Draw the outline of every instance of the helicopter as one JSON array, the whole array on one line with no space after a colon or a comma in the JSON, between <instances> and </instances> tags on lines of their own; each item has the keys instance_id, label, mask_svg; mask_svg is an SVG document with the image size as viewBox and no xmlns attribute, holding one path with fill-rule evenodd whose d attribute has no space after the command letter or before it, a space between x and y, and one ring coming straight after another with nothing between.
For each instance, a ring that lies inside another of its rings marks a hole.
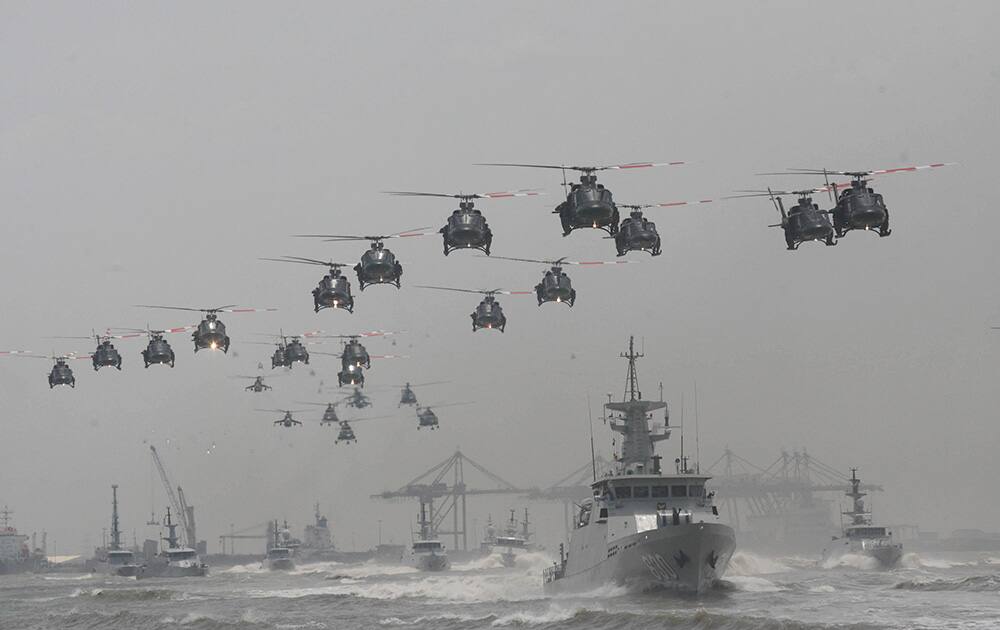
<instances>
[{"instance_id":1,"label":"helicopter","mask_svg":"<svg viewBox=\"0 0 1000 630\"><path fill-rule=\"evenodd\" d=\"M498 330L504 332L507 321L499 301L494 297L498 294L509 295L531 295L533 291L511 291L499 289L485 290L478 290L446 287L422 285L416 285L420 288L442 290L470 293L477 293L485 296L470 316L472 320L472 327L473 333L481 328Z\"/></svg>"},{"instance_id":2,"label":"helicopter","mask_svg":"<svg viewBox=\"0 0 1000 630\"><path fill-rule=\"evenodd\" d=\"M436 382L429 382L412 385L408 382L401 386L402 390L400 400L398 406L407 405L417 405L418 401L414 391L413 390L414 387L422 387L446 383L448 381L438 381Z\"/></svg>"},{"instance_id":3,"label":"helicopter","mask_svg":"<svg viewBox=\"0 0 1000 630\"><path fill-rule=\"evenodd\" d=\"M196 354L200 349L220 350L224 353L228 352L230 341L225 325L218 317L219 312L235 313L256 312L269 312L276 311L276 308L238 308L234 305L230 305L208 309L170 306L148 305L135 305L139 307L201 312L206 314L199 324L195 327L192 336Z\"/></svg>"},{"instance_id":4,"label":"helicopter","mask_svg":"<svg viewBox=\"0 0 1000 630\"><path fill-rule=\"evenodd\" d=\"M376 416L374 417L365 417L339 421L339 428L338 435L334 443L338 444L341 442L350 443L352 442L357 443L357 439L351 424L362 421L375 420L389 417L391 416Z\"/></svg>"},{"instance_id":5,"label":"helicopter","mask_svg":"<svg viewBox=\"0 0 1000 630\"><path fill-rule=\"evenodd\" d=\"M765 173L765 175L824 175L826 186L821 190L829 192L832 200L836 197L836 205L831 211L833 218L833 227L837 238L841 238L848 232L854 230L863 230L868 231L877 228L879 237L890 236L889 214L882 195L867 185L870 178L876 175L910 172L952 165L956 163L937 163L928 165L897 167L899 168L862 171L840 171L828 169L811 169L795 168L783 173ZM841 175L851 177L851 183L830 183L829 175Z\"/></svg>"},{"instance_id":6,"label":"helicopter","mask_svg":"<svg viewBox=\"0 0 1000 630\"><path fill-rule=\"evenodd\" d=\"M600 166L584 166L500 163L478 164L485 166L499 166L556 169L563 171L563 186L566 193L566 200L558 205L552 213L559 214L563 230L563 237L567 236L576 229L587 228L601 229L613 237L619 230L619 214L610 190L597 183L596 172L607 170L624 170L650 167L684 165L685 161L662 163L634 163ZM566 180L566 169L581 172L580 183L569 184Z\"/></svg>"},{"instance_id":7,"label":"helicopter","mask_svg":"<svg viewBox=\"0 0 1000 630\"><path fill-rule=\"evenodd\" d=\"M401 286L400 280L402 273L402 266L391 251L385 247L383 241L392 238L420 236L431 234L420 230L429 229L425 227L413 230L386 235L293 235L297 237L312 238L322 238L329 242L334 242L364 240L370 241L370 249L362 254L360 262L353 267L357 275L361 292L369 285L378 284L394 284L398 290Z\"/></svg>"},{"instance_id":8,"label":"helicopter","mask_svg":"<svg viewBox=\"0 0 1000 630\"><path fill-rule=\"evenodd\" d=\"M168 341L164 338L165 334L184 332L194 329L196 326L185 326L159 330L147 328L143 329L120 329L129 331L135 335L146 334L148 338L147 348L141 351L145 369L154 364L168 364L173 368L175 364L175 354Z\"/></svg>"},{"instance_id":9,"label":"helicopter","mask_svg":"<svg viewBox=\"0 0 1000 630\"><path fill-rule=\"evenodd\" d=\"M75 377L72 370L67 361L77 359L90 359L93 357L89 354L85 354L69 353L61 355L36 355L27 350L20 350L18 351L10 351L0 352L0 355L15 356L23 358L46 359L55 361L48 376L48 383L51 389L58 385L68 385L72 388L75 388Z\"/></svg>"},{"instance_id":10,"label":"helicopter","mask_svg":"<svg viewBox=\"0 0 1000 630\"><path fill-rule=\"evenodd\" d=\"M306 404L326 407L320 422L321 426L326 426L337 423L340 423L341 421L336 412L336 407L339 406L340 402L319 403L311 402L305 402L297 401L296 404Z\"/></svg>"},{"instance_id":11,"label":"helicopter","mask_svg":"<svg viewBox=\"0 0 1000 630\"><path fill-rule=\"evenodd\" d=\"M347 406L353 407L358 409L362 409L367 407L371 407L373 404L370 398L359 388L355 387L352 393L344 397L343 401L346 401Z\"/></svg>"},{"instance_id":12,"label":"helicopter","mask_svg":"<svg viewBox=\"0 0 1000 630\"><path fill-rule=\"evenodd\" d=\"M315 259L293 256L285 256L281 258L262 258L260 260L317 265L329 267L329 271L320 281L317 287L312 290L315 312L328 308L339 308L353 313L354 302L348 278L340 273L340 269L349 265L331 261L327 262Z\"/></svg>"},{"instance_id":13,"label":"helicopter","mask_svg":"<svg viewBox=\"0 0 1000 630\"><path fill-rule=\"evenodd\" d=\"M284 417L273 422L275 426L280 425L286 428L303 425L300 421L295 420L292 416L293 413L304 413L304 411L298 410L272 409L255 409L258 411L272 413L280 413L284 414Z\"/></svg>"},{"instance_id":14,"label":"helicopter","mask_svg":"<svg viewBox=\"0 0 1000 630\"><path fill-rule=\"evenodd\" d=\"M265 384L263 375L259 375L255 376L236 376L232 378L240 378L253 379L253 383L245 387L245 390L249 392L260 393L264 391L269 391L273 389L271 386Z\"/></svg>"},{"instance_id":15,"label":"helicopter","mask_svg":"<svg viewBox=\"0 0 1000 630\"><path fill-rule=\"evenodd\" d=\"M575 304L576 292L573 288L569 277L561 270L564 265L581 265L585 266L627 264L635 261L626 260L610 261L567 261L565 257L553 260L546 260L528 259L500 256L496 256L492 259L498 259L549 265L551 268L545 272L542 281L534 288L539 307L545 302L566 303L570 308Z\"/></svg>"},{"instance_id":16,"label":"helicopter","mask_svg":"<svg viewBox=\"0 0 1000 630\"><path fill-rule=\"evenodd\" d=\"M432 407L441 408L455 406L472 404L472 402L461 402L459 403L453 403L438 405L416 406L416 411L418 422L418 430L426 427L432 430L439 428L439 420Z\"/></svg>"},{"instance_id":17,"label":"helicopter","mask_svg":"<svg viewBox=\"0 0 1000 630\"><path fill-rule=\"evenodd\" d=\"M828 217L833 211L819 209L810 196L819 192L827 192L826 188L792 191L774 191L769 188L765 191L739 191L747 194L737 195L730 198L751 197L769 197L781 218L781 223L768 226L783 228L787 250L796 250L801 243L809 241L823 241L828 246L837 245L835 231ZM782 198L785 194L798 196L798 203L786 212Z\"/></svg>"},{"instance_id":18,"label":"helicopter","mask_svg":"<svg viewBox=\"0 0 1000 630\"><path fill-rule=\"evenodd\" d=\"M689 205L713 203L716 199L701 199L694 201L678 201L649 204L618 204L618 208L624 208L630 211L629 217L621 221L618 232L606 238L614 239L619 258L632 251L642 251L649 252L653 257L661 254L661 239L653 222L645 218L642 211L649 208L675 207Z\"/></svg>"},{"instance_id":19,"label":"helicopter","mask_svg":"<svg viewBox=\"0 0 1000 630\"><path fill-rule=\"evenodd\" d=\"M373 355L370 355L365 347L358 339L362 338L391 336L399 333L391 331L370 331L361 333L334 335L317 335L317 338L330 339L346 339L341 354L332 356L340 356L345 366L349 364L358 367L370 368ZM375 355L374 358L397 358L396 355ZM330 353L317 353L321 355Z\"/></svg>"},{"instance_id":20,"label":"helicopter","mask_svg":"<svg viewBox=\"0 0 1000 630\"><path fill-rule=\"evenodd\" d=\"M449 194L403 191L390 191L386 193L396 196L406 196L454 198L459 200L459 208L453 211L439 232L443 237L444 256L459 249L476 249L489 256L493 235L481 211L475 208L474 201L482 198L496 199L539 195L541 192L526 190L501 192L462 194Z\"/></svg>"},{"instance_id":21,"label":"helicopter","mask_svg":"<svg viewBox=\"0 0 1000 630\"><path fill-rule=\"evenodd\" d=\"M285 335L282 330L278 335L268 335L278 339L274 352L271 358L272 370L278 366L291 368L296 361L309 365L309 353L302 339L319 336L324 331L314 331L292 335ZM249 342L253 343L267 343L265 342Z\"/></svg>"},{"instance_id":22,"label":"helicopter","mask_svg":"<svg viewBox=\"0 0 1000 630\"><path fill-rule=\"evenodd\" d=\"M53 338L66 339L96 339L97 347L91 355L93 368L96 372L102 367L114 367L120 371L122 363L122 357L112 343L111 339L122 339L136 337L140 336L141 333L118 335L111 334L110 329L99 335L95 331L90 337L78 336L58 336Z\"/></svg>"}]
</instances>

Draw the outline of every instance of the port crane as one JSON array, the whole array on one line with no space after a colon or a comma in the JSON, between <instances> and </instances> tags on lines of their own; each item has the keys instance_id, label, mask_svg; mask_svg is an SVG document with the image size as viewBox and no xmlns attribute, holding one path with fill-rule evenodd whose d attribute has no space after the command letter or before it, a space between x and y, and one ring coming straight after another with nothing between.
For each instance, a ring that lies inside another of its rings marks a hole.
<instances>
[{"instance_id":1,"label":"port crane","mask_svg":"<svg viewBox=\"0 0 1000 630\"><path fill-rule=\"evenodd\" d=\"M175 492L172 484L155 447L150 444L151 455L165 489L168 498L179 518L184 533L186 545L192 549L197 549L197 542L193 507L187 504L182 488L178 485Z\"/></svg>"}]
</instances>

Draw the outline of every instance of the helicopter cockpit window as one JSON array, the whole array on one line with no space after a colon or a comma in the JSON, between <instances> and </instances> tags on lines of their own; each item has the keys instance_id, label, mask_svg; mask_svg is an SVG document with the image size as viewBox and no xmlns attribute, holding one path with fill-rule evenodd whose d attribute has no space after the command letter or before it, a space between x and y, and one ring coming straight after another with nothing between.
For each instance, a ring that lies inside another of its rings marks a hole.
<instances>
[{"instance_id":1,"label":"helicopter cockpit window","mask_svg":"<svg viewBox=\"0 0 1000 630\"><path fill-rule=\"evenodd\" d=\"M592 504L588 504L581 506L580 512L577 521L577 528L585 527L589 524L592 510Z\"/></svg>"}]
</instances>

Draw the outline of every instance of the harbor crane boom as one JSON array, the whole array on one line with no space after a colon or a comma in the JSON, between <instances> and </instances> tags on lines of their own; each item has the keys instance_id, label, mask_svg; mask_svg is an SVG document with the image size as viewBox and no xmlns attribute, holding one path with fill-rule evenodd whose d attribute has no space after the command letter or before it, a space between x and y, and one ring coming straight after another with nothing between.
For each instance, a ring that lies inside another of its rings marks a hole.
<instances>
[{"instance_id":1,"label":"harbor crane boom","mask_svg":"<svg viewBox=\"0 0 1000 630\"><path fill-rule=\"evenodd\" d=\"M155 447L150 445L151 454L171 504L177 514L185 536L187 546L193 549L197 549L197 542L194 521L194 511L192 507L188 506L185 500L182 488L178 485L175 493L171 482Z\"/></svg>"}]
</instances>

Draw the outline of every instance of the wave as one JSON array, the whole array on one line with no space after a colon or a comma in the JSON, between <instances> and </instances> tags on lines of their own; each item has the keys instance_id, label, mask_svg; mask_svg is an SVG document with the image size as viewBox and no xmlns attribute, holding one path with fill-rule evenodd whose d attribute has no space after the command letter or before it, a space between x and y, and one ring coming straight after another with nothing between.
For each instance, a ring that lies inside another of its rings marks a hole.
<instances>
[{"instance_id":1,"label":"wave","mask_svg":"<svg viewBox=\"0 0 1000 630\"><path fill-rule=\"evenodd\" d=\"M1000 592L1000 575L992 574L993 575L971 576L963 578L924 580L908 580L895 584L893 588L903 590L928 591L953 591L976 592Z\"/></svg>"},{"instance_id":2,"label":"wave","mask_svg":"<svg viewBox=\"0 0 1000 630\"><path fill-rule=\"evenodd\" d=\"M131 630L139 627L145 630L175 630L179 627L195 630L273 630L274 626L254 619L252 615L244 614L240 619L232 620L219 619L205 614L189 613L179 618L145 615L125 610L110 612L93 611L83 612L74 609L67 612L53 612L19 626L20 630L49 630L53 628L99 628L113 630Z\"/></svg>"},{"instance_id":3,"label":"wave","mask_svg":"<svg viewBox=\"0 0 1000 630\"><path fill-rule=\"evenodd\" d=\"M740 576L728 576L721 581L726 584L731 588L735 590L760 593L775 592L786 590L785 588L774 583L764 578L751 576Z\"/></svg>"},{"instance_id":4,"label":"wave","mask_svg":"<svg viewBox=\"0 0 1000 630\"><path fill-rule=\"evenodd\" d=\"M915 552L909 552L904 554L901 560L902 567L911 568L945 569L962 566L972 566L979 563L973 562L952 561L939 558L924 557Z\"/></svg>"},{"instance_id":5,"label":"wave","mask_svg":"<svg viewBox=\"0 0 1000 630\"><path fill-rule=\"evenodd\" d=\"M544 609L515 612L503 615L449 615L423 616L410 619L391 617L380 619L379 625L385 627L433 627L439 629L453 629L513 627L550 628L554 629L575 628L627 630L637 630L653 627L662 627L680 630L869 630L877 626L862 624L828 624L797 622L793 620L756 617L735 613L728 614L698 609L687 611L664 611L647 614L582 606L571 607L551 605Z\"/></svg>"},{"instance_id":6,"label":"wave","mask_svg":"<svg viewBox=\"0 0 1000 630\"><path fill-rule=\"evenodd\" d=\"M841 554L833 555L823 560L820 565L823 569L829 569L842 567L847 568L852 568L864 570L873 570L879 567L878 560L871 556L860 554L845 553Z\"/></svg>"},{"instance_id":7,"label":"wave","mask_svg":"<svg viewBox=\"0 0 1000 630\"><path fill-rule=\"evenodd\" d=\"M87 597L103 601L116 602L143 601L164 601L182 599L186 598L184 594L179 592L161 589L109 589L95 588L90 590L77 589L69 596L74 597Z\"/></svg>"},{"instance_id":8,"label":"wave","mask_svg":"<svg viewBox=\"0 0 1000 630\"><path fill-rule=\"evenodd\" d=\"M728 566L727 575L734 576L746 576L784 572L792 570L789 566L777 560L745 551L737 551L732 557Z\"/></svg>"}]
</instances>

